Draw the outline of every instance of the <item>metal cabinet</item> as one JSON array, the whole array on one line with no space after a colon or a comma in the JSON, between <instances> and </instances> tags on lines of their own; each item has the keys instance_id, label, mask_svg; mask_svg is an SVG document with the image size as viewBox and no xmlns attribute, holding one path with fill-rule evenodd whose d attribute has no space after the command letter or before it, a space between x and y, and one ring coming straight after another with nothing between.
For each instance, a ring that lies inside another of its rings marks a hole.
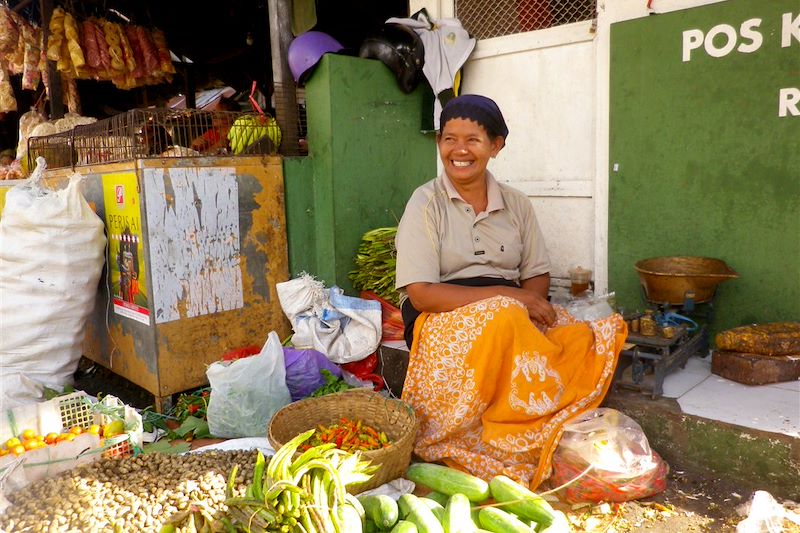
<instances>
[{"instance_id":1,"label":"metal cabinet","mask_svg":"<svg viewBox=\"0 0 800 533\"><path fill-rule=\"evenodd\" d=\"M87 326L84 355L154 394L157 409L163 409L170 395L207 384L206 367L228 351L264 342L271 329L283 337L291 330L277 299L275 284L288 279L288 268L282 163L281 157L154 158L78 167L77 171L84 176L84 194L104 221L109 241L105 270L97 295L95 310ZM61 169L46 172L47 179L64 179L73 170Z\"/></svg>"}]
</instances>

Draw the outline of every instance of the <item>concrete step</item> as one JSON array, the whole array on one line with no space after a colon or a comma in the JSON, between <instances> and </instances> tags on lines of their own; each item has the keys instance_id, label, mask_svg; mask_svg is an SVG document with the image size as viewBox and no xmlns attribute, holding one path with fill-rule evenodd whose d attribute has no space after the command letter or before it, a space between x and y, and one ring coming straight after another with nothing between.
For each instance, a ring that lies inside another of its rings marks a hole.
<instances>
[{"instance_id":1,"label":"concrete step","mask_svg":"<svg viewBox=\"0 0 800 533\"><path fill-rule=\"evenodd\" d=\"M651 399L650 395L635 391L620 389L612 391L607 397L603 405L625 412L641 425L652 447L675 469L704 469L720 477L740 483L743 494L756 490L766 490L774 496L796 501L800 500L800 437L772 431L766 431L685 413L676 399L668 398ZM800 411L800 395L796 407Z\"/></svg>"}]
</instances>

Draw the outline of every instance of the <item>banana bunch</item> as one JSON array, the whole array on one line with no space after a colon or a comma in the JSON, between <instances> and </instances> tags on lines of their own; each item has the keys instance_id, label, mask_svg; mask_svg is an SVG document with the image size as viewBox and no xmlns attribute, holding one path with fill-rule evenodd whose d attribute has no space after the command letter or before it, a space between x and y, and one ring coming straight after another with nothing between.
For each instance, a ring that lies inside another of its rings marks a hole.
<instances>
[{"instance_id":1,"label":"banana bunch","mask_svg":"<svg viewBox=\"0 0 800 533\"><path fill-rule=\"evenodd\" d=\"M282 136L280 128L274 118L267 116L245 115L237 119L232 125L227 136L232 153L235 155L241 154L245 149L265 137L269 138L273 144L276 151L279 148Z\"/></svg>"},{"instance_id":2,"label":"banana bunch","mask_svg":"<svg viewBox=\"0 0 800 533\"><path fill-rule=\"evenodd\" d=\"M335 443L330 443L310 448L293 460L297 448L314 434L313 429L299 435L280 448L267 464L262 454L258 454L254 470L253 483L247 487L244 497L234 497L231 492L238 468L234 467L229 480L229 491L226 502L228 509L226 526L232 526L232 531L249 533L253 532L350 533L361 533L365 522L363 507L357 499L346 491L347 486L367 481L378 468L361 459L360 454L353 454L335 448Z\"/></svg>"}]
</instances>

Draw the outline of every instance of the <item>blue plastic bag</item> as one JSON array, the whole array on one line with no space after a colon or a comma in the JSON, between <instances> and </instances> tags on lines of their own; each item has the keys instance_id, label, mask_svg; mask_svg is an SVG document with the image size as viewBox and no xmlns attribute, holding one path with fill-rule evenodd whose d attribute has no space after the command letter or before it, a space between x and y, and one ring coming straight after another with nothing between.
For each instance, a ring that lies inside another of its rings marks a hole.
<instances>
[{"instance_id":1,"label":"blue plastic bag","mask_svg":"<svg viewBox=\"0 0 800 533\"><path fill-rule=\"evenodd\" d=\"M286 384L290 392L293 402L308 396L326 383L321 373L321 369L326 369L336 376L341 378L342 372L340 367L326 358L323 354L313 349L299 349L284 347L284 358L286 373Z\"/></svg>"}]
</instances>

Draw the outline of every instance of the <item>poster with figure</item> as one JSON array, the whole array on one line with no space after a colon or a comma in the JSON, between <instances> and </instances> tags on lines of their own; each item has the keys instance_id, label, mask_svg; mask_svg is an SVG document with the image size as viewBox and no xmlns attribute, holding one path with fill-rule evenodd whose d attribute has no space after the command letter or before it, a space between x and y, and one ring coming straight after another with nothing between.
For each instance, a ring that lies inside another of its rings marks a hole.
<instances>
[{"instance_id":1,"label":"poster with figure","mask_svg":"<svg viewBox=\"0 0 800 533\"><path fill-rule=\"evenodd\" d=\"M144 258L142 246L142 233L139 190L135 172L104 174L102 178L105 207L105 219L109 243L108 269L109 268L114 313L150 325L150 315Z\"/></svg>"}]
</instances>

